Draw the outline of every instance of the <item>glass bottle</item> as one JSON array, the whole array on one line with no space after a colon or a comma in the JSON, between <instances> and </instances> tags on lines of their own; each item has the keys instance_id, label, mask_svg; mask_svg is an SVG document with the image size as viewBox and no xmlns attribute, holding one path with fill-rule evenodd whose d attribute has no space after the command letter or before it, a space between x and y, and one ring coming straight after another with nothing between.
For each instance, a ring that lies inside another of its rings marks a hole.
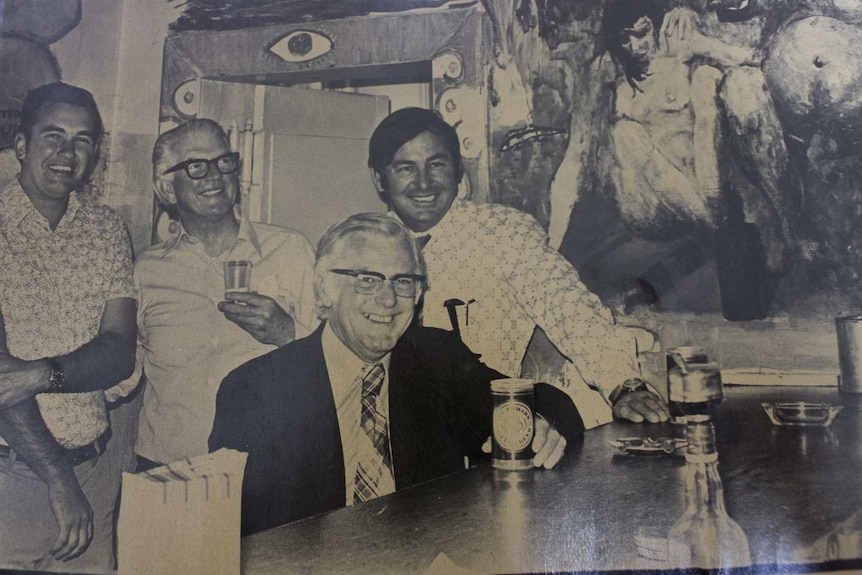
<instances>
[{"instance_id":1,"label":"glass bottle","mask_svg":"<svg viewBox=\"0 0 862 575\"><path fill-rule=\"evenodd\" d=\"M688 444L686 453L685 482L686 509L671 529L668 536L668 560L671 567L711 569L749 566L751 562L747 537L739 525L729 517L725 509L722 483L718 470L718 455L715 448L714 429L708 415L691 415L686 420L686 437Z\"/></svg>"}]
</instances>

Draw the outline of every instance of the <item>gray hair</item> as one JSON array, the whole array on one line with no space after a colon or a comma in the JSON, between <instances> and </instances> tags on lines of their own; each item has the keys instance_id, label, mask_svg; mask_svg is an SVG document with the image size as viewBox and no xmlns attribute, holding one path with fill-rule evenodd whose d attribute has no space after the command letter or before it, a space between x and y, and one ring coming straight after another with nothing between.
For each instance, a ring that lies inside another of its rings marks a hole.
<instances>
[{"instance_id":1,"label":"gray hair","mask_svg":"<svg viewBox=\"0 0 862 575\"><path fill-rule=\"evenodd\" d=\"M426 266L419 247L407 228L400 221L381 213L359 213L351 216L330 228L320 239L315 250L314 283L314 292L318 315L322 318L326 318L327 308L320 303L321 299L324 280L330 267L330 260L332 255L341 244L351 237L362 234L374 235L392 238L399 242L411 256L415 273L426 276Z\"/></svg>"},{"instance_id":2,"label":"gray hair","mask_svg":"<svg viewBox=\"0 0 862 575\"><path fill-rule=\"evenodd\" d=\"M164 175L164 171L170 168L177 150L177 146L189 135L203 132L212 134L222 140L226 146L230 148L229 138L221 126L213 120L204 118L190 120L160 135L155 142L152 155L153 173L153 188L160 203L165 204L163 186L170 183L169 176Z\"/></svg>"}]
</instances>

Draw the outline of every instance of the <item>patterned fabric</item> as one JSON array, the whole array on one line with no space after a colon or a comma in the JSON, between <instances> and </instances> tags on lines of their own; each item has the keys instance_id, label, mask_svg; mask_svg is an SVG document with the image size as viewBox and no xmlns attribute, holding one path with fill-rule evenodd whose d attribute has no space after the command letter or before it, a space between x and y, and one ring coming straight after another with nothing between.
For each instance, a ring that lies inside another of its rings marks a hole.
<instances>
[{"instance_id":1,"label":"patterned fabric","mask_svg":"<svg viewBox=\"0 0 862 575\"><path fill-rule=\"evenodd\" d=\"M307 240L298 232L242 219L237 239L232 249L216 257L207 255L201 242L179 227L179 235L146 251L135 264L134 279L138 294L138 357L136 374L110 393L123 394L135 387L142 369L147 378L135 452L155 462L169 463L182 458L205 454L215 412L215 398L222 379L237 366L272 350L274 346L260 343L244 330L224 317L216 305L225 298L223 262L229 259L243 259L252 261L251 290L272 298L295 319L297 338L307 336L317 325L313 296L313 252Z\"/></svg>"},{"instance_id":2,"label":"patterned fabric","mask_svg":"<svg viewBox=\"0 0 862 575\"><path fill-rule=\"evenodd\" d=\"M503 373L517 376L535 325L541 327L560 352L569 358L562 381L551 382L566 390L576 403L588 428L612 420L610 407L604 398L618 385L639 373L635 355L635 338L615 322L612 313L583 285L571 264L547 244L547 235L532 217L508 206L476 203L456 199L448 213L430 232L431 238L423 250L428 272L429 288L424 298L423 325L453 329L444 301L455 298L465 303L456 308L462 338L471 350L479 354L486 365Z\"/></svg>"},{"instance_id":3,"label":"patterned fabric","mask_svg":"<svg viewBox=\"0 0 862 575\"><path fill-rule=\"evenodd\" d=\"M355 498L361 501L366 501L395 491L394 478L388 438L388 427L386 415L378 409L377 401L384 379L385 372L382 364L374 364L366 368L360 377L362 386L360 424L364 434L359 434L357 469L355 487Z\"/></svg>"},{"instance_id":4,"label":"patterned fabric","mask_svg":"<svg viewBox=\"0 0 862 575\"><path fill-rule=\"evenodd\" d=\"M36 211L17 180L0 191L0 307L3 315L10 353L22 359L29 360L69 353L97 337L105 304L108 300L135 296L132 280L131 246L125 225L111 208L79 199L77 193L71 194L66 213L53 232L44 217ZM91 443L107 429L103 391L76 394L41 394L36 398L48 429L63 447L78 447Z\"/></svg>"}]
</instances>

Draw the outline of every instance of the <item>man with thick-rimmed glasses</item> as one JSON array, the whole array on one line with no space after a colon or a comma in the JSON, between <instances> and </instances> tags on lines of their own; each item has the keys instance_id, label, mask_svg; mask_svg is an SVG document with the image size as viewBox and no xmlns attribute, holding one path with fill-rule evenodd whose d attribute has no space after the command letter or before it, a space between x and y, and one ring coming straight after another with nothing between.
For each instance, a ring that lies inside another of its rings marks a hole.
<instances>
[{"instance_id":1,"label":"man with thick-rimmed glasses","mask_svg":"<svg viewBox=\"0 0 862 575\"><path fill-rule=\"evenodd\" d=\"M135 266L135 283L140 303L137 322L139 335L138 366L143 371L145 383L135 451L139 470L206 453L218 386L225 375L240 364L311 332L316 326L312 282L313 250L299 232L249 221L238 209L240 156L231 150L223 129L212 120L198 118L162 134L155 143L153 155L153 185L157 198L178 220L177 233L141 255ZM252 263L250 292L225 294L223 265L226 260L246 260ZM132 378L127 388L138 382Z\"/></svg>"},{"instance_id":2,"label":"man with thick-rimmed glasses","mask_svg":"<svg viewBox=\"0 0 862 575\"><path fill-rule=\"evenodd\" d=\"M245 364L227 376L218 391L216 415L210 442L210 450L226 447L248 452L242 499L242 533L247 534L370 499L464 469L464 457L482 457L482 446L491 432L493 405L489 382L504 376L484 365L451 331L411 326L415 307L426 287L424 263L414 240L403 225L383 214L358 214L332 227L318 243L314 273L314 288L318 313L325 322L313 334ZM564 454L566 445L584 430L578 411L566 395L546 384L535 385L536 434L532 445L534 467L554 467Z\"/></svg>"}]
</instances>

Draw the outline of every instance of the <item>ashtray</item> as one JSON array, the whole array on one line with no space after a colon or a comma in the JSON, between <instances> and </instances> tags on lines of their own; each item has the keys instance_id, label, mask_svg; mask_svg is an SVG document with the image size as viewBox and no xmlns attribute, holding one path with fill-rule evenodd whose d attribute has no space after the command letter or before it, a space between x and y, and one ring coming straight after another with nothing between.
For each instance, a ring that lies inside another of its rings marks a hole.
<instances>
[{"instance_id":1,"label":"ashtray","mask_svg":"<svg viewBox=\"0 0 862 575\"><path fill-rule=\"evenodd\" d=\"M638 454L647 455L672 454L675 450L687 445L685 439L681 439L669 437L652 438L648 437L627 437L613 440L609 442L610 445L617 448L621 454Z\"/></svg>"},{"instance_id":2,"label":"ashtray","mask_svg":"<svg viewBox=\"0 0 862 575\"><path fill-rule=\"evenodd\" d=\"M843 407L822 403L799 402L761 403L773 424L778 426L813 427L828 427Z\"/></svg>"}]
</instances>

